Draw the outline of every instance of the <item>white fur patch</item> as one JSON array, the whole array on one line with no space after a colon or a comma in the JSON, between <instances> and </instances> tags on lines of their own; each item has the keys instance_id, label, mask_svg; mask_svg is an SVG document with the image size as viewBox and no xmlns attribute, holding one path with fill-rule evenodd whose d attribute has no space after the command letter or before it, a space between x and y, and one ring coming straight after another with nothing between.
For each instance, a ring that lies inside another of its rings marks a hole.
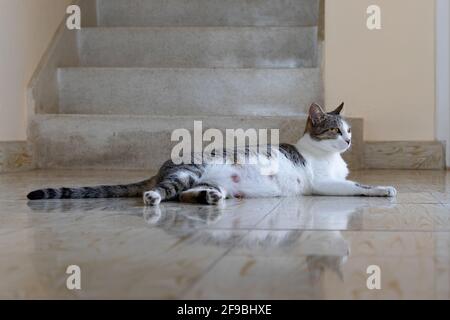
<instances>
[{"instance_id":1,"label":"white fur patch","mask_svg":"<svg viewBox=\"0 0 450 320\"><path fill-rule=\"evenodd\" d=\"M214 183L224 188L228 197L243 197L247 198L289 196L298 195L311 195L315 182L345 180L349 172L346 164L342 158L338 150L343 149L341 144L333 151L329 151L327 147L319 146L322 142L314 141L307 133L296 145L297 149L306 160L305 166L301 165L296 166L279 151L275 151L274 157L278 162L276 168L273 172L267 172L267 167L256 164L240 165L242 164L228 165L212 164L208 165L200 181ZM343 139L350 137L350 133L347 132ZM344 144L349 144L343 140ZM346 131L348 126L346 123Z\"/></svg>"}]
</instances>

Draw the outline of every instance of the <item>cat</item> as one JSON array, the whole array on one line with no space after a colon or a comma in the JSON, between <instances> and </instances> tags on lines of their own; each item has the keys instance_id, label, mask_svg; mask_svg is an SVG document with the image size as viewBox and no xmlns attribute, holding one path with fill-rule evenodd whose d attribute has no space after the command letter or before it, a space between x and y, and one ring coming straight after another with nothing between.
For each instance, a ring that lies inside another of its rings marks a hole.
<instances>
[{"instance_id":1,"label":"cat","mask_svg":"<svg viewBox=\"0 0 450 320\"><path fill-rule=\"evenodd\" d=\"M146 206L157 206L163 201L177 200L188 203L199 203L207 205L218 205L223 199L232 198L282 197L303 195L395 197L397 193L396 188L389 186L369 186L347 180L349 170L341 155L350 148L352 132L350 126L341 115L344 103L331 112L325 112L320 105L313 103L310 107L304 135L295 145L281 144L276 148L265 148L268 152L251 151L247 148L240 148L232 151L226 150L221 152L226 160L225 164L216 162L218 158L214 151L210 157L202 157L203 161L200 165L196 162L177 164L170 160L163 165L156 176L144 181L127 185L49 189L44 189L31 192L27 197L31 200L46 199L116 198L123 197L142 197ZM249 162L257 156L269 161L276 160L277 168L269 173L266 167L262 168L258 162Z\"/></svg>"}]
</instances>

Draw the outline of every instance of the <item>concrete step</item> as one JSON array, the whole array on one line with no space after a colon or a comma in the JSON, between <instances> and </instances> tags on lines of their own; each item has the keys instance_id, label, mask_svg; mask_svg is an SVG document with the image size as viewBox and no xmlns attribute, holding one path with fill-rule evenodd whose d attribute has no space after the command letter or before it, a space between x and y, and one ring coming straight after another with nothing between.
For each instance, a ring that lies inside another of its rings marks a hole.
<instances>
[{"instance_id":1,"label":"concrete step","mask_svg":"<svg viewBox=\"0 0 450 320\"><path fill-rule=\"evenodd\" d=\"M126 169L143 169L156 170L165 161L169 159L173 147L178 142L171 142L171 135L174 129L184 128L192 131L195 119L203 121L203 131L209 128L226 129L247 129L251 128L260 129L280 129L280 142L295 143L303 133L306 120L306 116L290 117L272 117L250 116L231 117L227 116L195 117L118 116L114 115L36 115L31 118L29 136L34 147L37 164L39 168ZM362 146L362 121L358 119L349 119L353 127L353 150L348 156L356 165Z\"/></svg>"},{"instance_id":2,"label":"concrete step","mask_svg":"<svg viewBox=\"0 0 450 320\"><path fill-rule=\"evenodd\" d=\"M303 113L312 102L322 102L322 87L320 70L316 68L288 69L198 69L158 68L154 69L146 68L64 68L58 70L60 114L119 114L142 115L281 115L298 115Z\"/></svg>"},{"instance_id":3,"label":"concrete step","mask_svg":"<svg viewBox=\"0 0 450 320\"><path fill-rule=\"evenodd\" d=\"M239 68L289 68L312 67L316 66L317 60L317 27L244 27L240 28L230 27L165 27L161 28L84 28L79 31L80 58L82 66L102 67L161 67L184 68L198 67Z\"/></svg>"},{"instance_id":4,"label":"concrete step","mask_svg":"<svg viewBox=\"0 0 450 320\"><path fill-rule=\"evenodd\" d=\"M98 20L98 26L314 26L318 24L319 0L97 0Z\"/></svg>"}]
</instances>

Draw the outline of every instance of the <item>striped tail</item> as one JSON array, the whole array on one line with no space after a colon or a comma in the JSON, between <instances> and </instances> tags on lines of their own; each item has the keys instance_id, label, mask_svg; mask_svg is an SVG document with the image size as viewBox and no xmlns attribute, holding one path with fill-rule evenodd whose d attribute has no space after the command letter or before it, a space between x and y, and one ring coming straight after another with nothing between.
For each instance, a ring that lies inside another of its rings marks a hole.
<instances>
[{"instance_id":1,"label":"striped tail","mask_svg":"<svg viewBox=\"0 0 450 320\"><path fill-rule=\"evenodd\" d=\"M26 196L30 200L53 199L82 199L105 198L116 198L139 197L143 196L143 192L150 190L154 184L154 178L152 178L141 182L125 185L103 186L72 188L53 188L37 190L30 193Z\"/></svg>"}]
</instances>

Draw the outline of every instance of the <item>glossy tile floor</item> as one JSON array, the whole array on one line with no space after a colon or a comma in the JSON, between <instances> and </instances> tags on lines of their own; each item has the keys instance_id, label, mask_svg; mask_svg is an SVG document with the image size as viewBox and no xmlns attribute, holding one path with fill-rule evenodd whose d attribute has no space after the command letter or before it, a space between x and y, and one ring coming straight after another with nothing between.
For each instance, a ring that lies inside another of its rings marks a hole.
<instances>
[{"instance_id":1,"label":"glossy tile floor","mask_svg":"<svg viewBox=\"0 0 450 320\"><path fill-rule=\"evenodd\" d=\"M26 192L42 186L83 185L130 182L149 176L146 172L52 171L31 172L0 175L0 298L52 298L73 299L80 298L271 299L403 299L407 298L450 299L450 173L435 171L363 171L354 173L351 178L365 183L397 186L399 193L397 199L314 197L229 201L222 207L209 207L172 203L149 209L144 208L140 199L45 201L29 203L25 198ZM70 292L66 287L66 268L70 265L80 265L82 290ZM367 268L372 265L380 266L381 290L367 289Z\"/></svg>"}]
</instances>

